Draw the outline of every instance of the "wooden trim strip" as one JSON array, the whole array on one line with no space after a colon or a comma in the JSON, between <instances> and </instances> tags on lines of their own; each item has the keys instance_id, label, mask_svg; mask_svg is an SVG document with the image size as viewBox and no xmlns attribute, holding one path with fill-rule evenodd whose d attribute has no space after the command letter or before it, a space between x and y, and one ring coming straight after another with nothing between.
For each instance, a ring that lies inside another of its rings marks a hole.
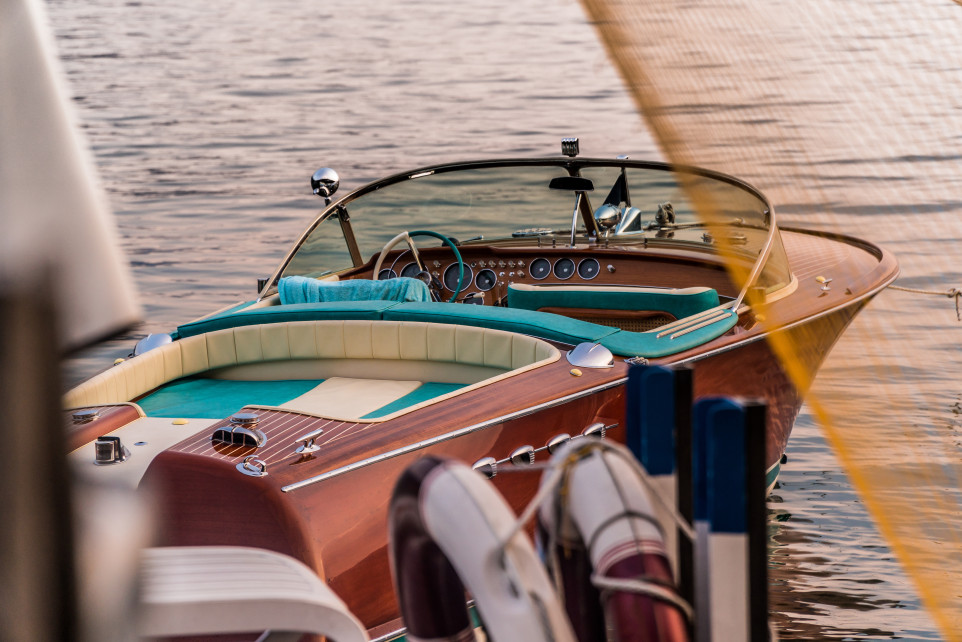
<instances>
[{"instance_id":1,"label":"wooden trim strip","mask_svg":"<svg viewBox=\"0 0 962 642\"><path fill-rule=\"evenodd\" d=\"M571 401L622 385L627 381L627 376L546 402L474 424L367 458L292 484L282 487L282 492L289 492L399 456L422 449L482 430L493 425L509 421L533 414L540 411L562 405Z\"/></svg>"}]
</instances>

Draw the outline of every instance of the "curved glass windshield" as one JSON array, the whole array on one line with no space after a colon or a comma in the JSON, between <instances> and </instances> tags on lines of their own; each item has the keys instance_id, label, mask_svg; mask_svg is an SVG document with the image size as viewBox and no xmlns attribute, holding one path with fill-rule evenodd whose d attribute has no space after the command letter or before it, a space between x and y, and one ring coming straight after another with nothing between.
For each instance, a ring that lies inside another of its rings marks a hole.
<instances>
[{"instance_id":1,"label":"curved glass windshield","mask_svg":"<svg viewBox=\"0 0 962 642\"><path fill-rule=\"evenodd\" d=\"M385 244L400 232L427 229L452 237L462 244L537 245L569 245L574 220L576 245L605 241L612 247L641 248L684 245L694 249L717 251L719 233L726 237L722 242L750 266L761 254L771 233L769 207L754 191L739 183L697 173L684 174L714 203L719 221L709 229L698 216L682 188L678 173L662 165L585 162L579 161L566 165L560 162L447 166L416 172L365 187L342 200L336 207L345 209L363 261L374 258ZM306 236L283 271L283 275L317 276L353 267L334 210ZM772 291L790 283L791 277L781 243L775 230L772 250L758 284ZM586 188L578 211L575 215L576 190ZM589 180L565 185L562 179L574 175Z\"/></svg>"}]
</instances>

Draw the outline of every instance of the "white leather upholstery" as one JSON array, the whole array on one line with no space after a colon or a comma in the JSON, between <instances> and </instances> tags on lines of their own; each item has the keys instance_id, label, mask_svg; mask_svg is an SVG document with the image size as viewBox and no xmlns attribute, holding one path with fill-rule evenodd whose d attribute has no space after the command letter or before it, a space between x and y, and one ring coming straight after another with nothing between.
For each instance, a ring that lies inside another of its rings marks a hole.
<instances>
[{"instance_id":1,"label":"white leather upholstery","mask_svg":"<svg viewBox=\"0 0 962 642\"><path fill-rule=\"evenodd\" d=\"M430 378L430 362L463 364L484 371L505 373L554 361L560 357L558 350L545 341L528 336L484 328L415 322L383 321L301 321L230 328L179 340L126 361L96 376L67 393L63 401L66 408L130 401L172 380L213 370L263 362L312 360L321 362L332 359L367 360L380 364L394 362L419 362L420 381L445 380ZM369 378L383 379L391 377L382 369Z\"/></svg>"},{"instance_id":2,"label":"white leather upholstery","mask_svg":"<svg viewBox=\"0 0 962 642\"><path fill-rule=\"evenodd\" d=\"M422 381L408 381L388 379L362 379L338 377L331 377L309 391L280 405L279 407L334 418L357 419L382 407L412 392L421 385Z\"/></svg>"},{"instance_id":3,"label":"white leather upholstery","mask_svg":"<svg viewBox=\"0 0 962 642\"><path fill-rule=\"evenodd\" d=\"M325 582L303 563L275 552L255 548L206 546L202 547L170 547L145 549L140 567L141 594L138 634L147 637L228 634L259 631L316 633L338 642L363 642L369 639L363 626Z\"/></svg>"}]
</instances>

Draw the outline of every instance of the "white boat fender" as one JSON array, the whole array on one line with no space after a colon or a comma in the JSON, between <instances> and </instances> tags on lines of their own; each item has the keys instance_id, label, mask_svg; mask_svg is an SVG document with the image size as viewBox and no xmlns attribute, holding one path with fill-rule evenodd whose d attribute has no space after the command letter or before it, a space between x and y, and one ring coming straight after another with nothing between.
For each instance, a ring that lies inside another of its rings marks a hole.
<instances>
[{"instance_id":1,"label":"white boat fender","mask_svg":"<svg viewBox=\"0 0 962 642\"><path fill-rule=\"evenodd\" d=\"M575 642L576 638L546 572L525 533L515 531L515 514L488 480L462 463L428 456L409 465L396 484L389 509L389 551L396 592L409 640L473 640L474 636L466 608L465 588L471 593L488 637L498 642L513 640Z\"/></svg>"},{"instance_id":2,"label":"white boat fender","mask_svg":"<svg viewBox=\"0 0 962 642\"><path fill-rule=\"evenodd\" d=\"M662 534L664 528L658 520L648 492L641 480L643 473L631 453L624 446L598 440L577 440L567 444L551 457L552 469L563 468L561 478L546 471L541 484L556 483L556 487L539 511L537 529L539 540L577 636L583 642L607 640L606 625L618 641L681 641L689 639L687 622L691 615L690 606L678 596Z\"/></svg>"}]
</instances>

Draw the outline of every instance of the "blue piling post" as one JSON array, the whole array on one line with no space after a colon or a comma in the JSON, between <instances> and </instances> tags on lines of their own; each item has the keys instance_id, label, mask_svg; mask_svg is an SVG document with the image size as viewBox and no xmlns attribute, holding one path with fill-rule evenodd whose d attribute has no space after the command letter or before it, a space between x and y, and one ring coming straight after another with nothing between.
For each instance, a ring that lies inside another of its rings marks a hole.
<instances>
[{"instance_id":1,"label":"blue piling post","mask_svg":"<svg viewBox=\"0 0 962 642\"><path fill-rule=\"evenodd\" d=\"M636 366L630 367L627 386L628 404L626 415L626 442L663 497L672 502L681 516L691 525L693 517L692 478L692 426L693 370L688 366ZM694 603L694 543L680 530L666 525L666 548L673 553L673 570L680 596L690 603Z\"/></svg>"},{"instance_id":2,"label":"blue piling post","mask_svg":"<svg viewBox=\"0 0 962 642\"><path fill-rule=\"evenodd\" d=\"M750 642L769 642L771 635L769 620L768 533L767 482L766 478L767 460L767 408L763 401L751 400L742 402L746 415L746 484L747 526L749 553Z\"/></svg>"},{"instance_id":3,"label":"blue piling post","mask_svg":"<svg viewBox=\"0 0 962 642\"><path fill-rule=\"evenodd\" d=\"M717 404L718 399L704 399L695 403L692 410L692 477L693 523L696 536L694 555L694 573L695 641L700 642L711 642L712 633L710 589L711 569L709 557L709 547L710 531L708 494L709 478L708 453L709 433L709 416Z\"/></svg>"},{"instance_id":4,"label":"blue piling post","mask_svg":"<svg viewBox=\"0 0 962 642\"><path fill-rule=\"evenodd\" d=\"M696 606L699 612L699 628L707 624L709 632L698 630L698 640L768 641L767 578L767 546L765 531L765 407L755 402L740 403L726 398L709 398L695 404L695 433L694 456L696 488L695 512L699 538L696 554ZM707 526L707 538L702 539Z\"/></svg>"},{"instance_id":5,"label":"blue piling post","mask_svg":"<svg viewBox=\"0 0 962 642\"><path fill-rule=\"evenodd\" d=\"M671 369L661 366L634 365L629 370L627 389L629 400L626 417L627 429L627 445L649 474L654 477L675 474L675 434L674 373Z\"/></svg>"}]
</instances>

